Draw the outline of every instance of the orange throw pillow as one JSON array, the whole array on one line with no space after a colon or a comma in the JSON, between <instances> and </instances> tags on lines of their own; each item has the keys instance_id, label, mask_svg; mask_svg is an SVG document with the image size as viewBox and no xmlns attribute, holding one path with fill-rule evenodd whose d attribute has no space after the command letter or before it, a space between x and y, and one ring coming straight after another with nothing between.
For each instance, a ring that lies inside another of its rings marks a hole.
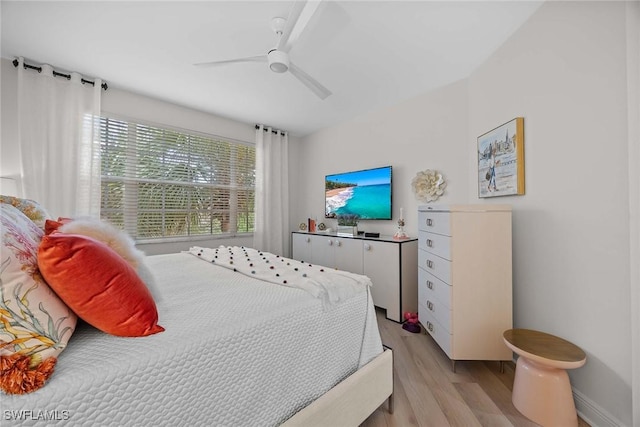
<instances>
[{"instance_id":1,"label":"orange throw pillow","mask_svg":"<svg viewBox=\"0 0 640 427\"><path fill-rule=\"evenodd\" d=\"M164 328L158 325L158 315L155 303L149 291L136 272L123 258L105 244L89 237L71 234L54 233L44 236L38 251L38 265L41 273L49 285L66 304L80 317L88 323L101 330L112 335L132 337L145 336L164 331Z\"/></svg>"},{"instance_id":2,"label":"orange throw pillow","mask_svg":"<svg viewBox=\"0 0 640 427\"><path fill-rule=\"evenodd\" d=\"M72 219L59 217L57 221L50 219L46 219L44 226L44 230L46 235L52 234L54 232L58 230L58 228L71 221L73 220L70 220Z\"/></svg>"}]
</instances>

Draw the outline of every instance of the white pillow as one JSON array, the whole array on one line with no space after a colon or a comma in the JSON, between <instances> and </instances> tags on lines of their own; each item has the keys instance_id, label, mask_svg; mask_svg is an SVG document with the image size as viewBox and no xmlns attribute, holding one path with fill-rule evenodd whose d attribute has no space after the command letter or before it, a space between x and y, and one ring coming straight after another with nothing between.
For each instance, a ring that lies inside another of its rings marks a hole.
<instances>
[{"instance_id":1,"label":"white pillow","mask_svg":"<svg viewBox=\"0 0 640 427\"><path fill-rule=\"evenodd\" d=\"M157 303L161 298L161 293L155 282L153 275L145 263L145 254L135 247L135 241L125 232L118 229L110 223L98 219L87 217L80 217L63 224L57 230L62 233L87 236L104 243L116 252L128 263L134 268L151 293Z\"/></svg>"}]
</instances>

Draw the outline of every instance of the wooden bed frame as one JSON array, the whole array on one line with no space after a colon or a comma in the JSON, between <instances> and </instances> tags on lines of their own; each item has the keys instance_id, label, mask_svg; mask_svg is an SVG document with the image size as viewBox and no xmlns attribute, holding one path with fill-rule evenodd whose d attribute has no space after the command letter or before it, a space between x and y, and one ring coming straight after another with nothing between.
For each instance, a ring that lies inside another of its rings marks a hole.
<instances>
[{"instance_id":1,"label":"wooden bed frame","mask_svg":"<svg viewBox=\"0 0 640 427\"><path fill-rule=\"evenodd\" d=\"M357 427L388 399L388 411L393 414L393 354L391 349L386 348L381 354L285 422L282 427L291 427L352 426Z\"/></svg>"}]
</instances>

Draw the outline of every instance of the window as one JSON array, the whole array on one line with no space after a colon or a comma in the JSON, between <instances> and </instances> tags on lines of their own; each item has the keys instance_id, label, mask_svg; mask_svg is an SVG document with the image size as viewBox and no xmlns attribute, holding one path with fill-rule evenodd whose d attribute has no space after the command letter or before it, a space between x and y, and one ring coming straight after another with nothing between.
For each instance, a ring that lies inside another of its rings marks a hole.
<instances>
[{"instance_id":1,"label":"window","mask_svg":"<svg viewBox=\"0 0 640 427\"><path fill-rule=\"evenodd\" d=\"M253 232L254 215L255 161L255 145L205 135L102 117L100 124L101 160L102 175L101 214L102 218L125 230L136 240L163 239L174 237L213 235Z\"/></svg>"}]
</instances>

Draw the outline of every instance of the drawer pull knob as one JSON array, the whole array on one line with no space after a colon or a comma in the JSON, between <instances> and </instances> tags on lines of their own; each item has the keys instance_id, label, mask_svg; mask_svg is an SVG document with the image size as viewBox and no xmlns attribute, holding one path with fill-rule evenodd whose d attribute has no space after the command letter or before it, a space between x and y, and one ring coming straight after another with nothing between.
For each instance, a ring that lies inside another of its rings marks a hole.
<instances>
[{"instance_id":1,"label":"drawer pull knob","mask_svg":"<svg viewBox=\"0 0 640 427\"><path fill-rule=\"evenodd\" d=\"M310 241L310 237L306 237L306 240L305 240L308 244Z\"/></svg>"},{"instance_id":2,"label":"drawer pull knob","mask_svg":"<svg viewBox=\"0 0 640 427\"><path fill-rule=\"evenodd\" d=\"M428 279L426 283L428 289L433 290L433 282L429 281Z\"/></svg>"},{"instance_id":3,"label":"drawer pull knob","mask_svg":"<svg viewBox=\"0 0 640 427\"><path fill-rule=\"evenodd\" d=\"M433 222L431 218L427 218L426 222L427 226L433 226Z\"/></svg>"},{"instance_id":4,"label":"drawer pull knob","mask_svg":"<svg viewBox=\"0 0 640 427\"><path fill-rule=\"evenodd\" d=\"M371 249L371 245L370 245L367 243L364 244L364 249L368 251Z\"/></svg>"},{"instance_id":5,"label":"drawer pull knob","mask_svg":"<svg viewBox=\"0 0 640 427\"><path fill-rule=\"evenodd\" d=\"M429 321L427 323L427 328L430 332L434 332L434 328L433 324Z\"/></svg>"},{"instance_id":6,"label":"drawer pull knob","mask_svg":"<svg viewBox=\"0 0 640 427\"><path fill-rule=\"evenodd\" d=\"M433 269L433 265L434 265L432 260L427 260L426 263L428 268L429 268Z\"/></svg>"},{"instance_id":7,"label":"drawer pull knob","mask_svg":"<svg viewBox=\"0 0 640 427\"><path fill-rule=\"evenodd\" d=\"M432 302L431 301L427 301L427 308L432 311L434 310L434 307Z\"/></svg>"},{"instance_id":8,"label":"drawer pull knob","mask_svg":"<svg viewBox=\"0 0 640 427\"><path fill-rule=\"evenodd\" d=\"M433 241L431 239L427 239L427 246L429 247L433 247Z\"/></svg>"},{"instance_id":9,"label":"drawer pull knob","mask_svg":"<svg viewBox=\"0 0 640 427\"><path fill-rule=\"evenodd\" d=\"M328 240L328 245L331 246L333 245L333 241L332 240Z\"/></svg>"},{"instance_id":10,"label":"drawer pull knob","mask_svg":"<svg viewBox=\"0 0 640 427\"><path fill-rule=\"evenodd\" d=\"M341 246L341 242L337 240L336 239L336 244L337 246Z\"/></svg>"}]
</instances>

